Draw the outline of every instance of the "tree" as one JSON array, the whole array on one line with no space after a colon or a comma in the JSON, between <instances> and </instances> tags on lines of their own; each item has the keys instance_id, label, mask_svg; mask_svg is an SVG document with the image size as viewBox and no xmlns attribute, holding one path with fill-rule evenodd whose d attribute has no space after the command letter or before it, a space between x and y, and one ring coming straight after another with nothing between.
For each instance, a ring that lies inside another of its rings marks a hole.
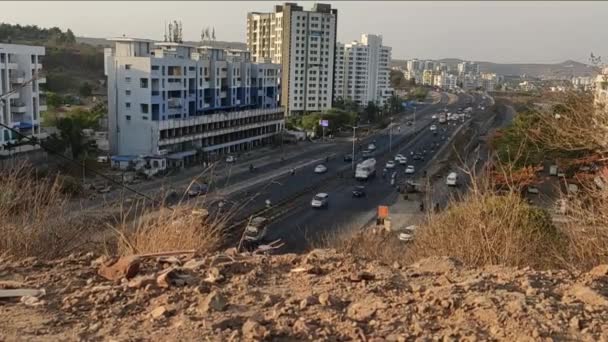
<instances>
[{"instance_id":1,"label":"tree","mask_svg":"<svg viewBox=\"0 0 608 342\"><path fill-rule=\"evenodd\" d=\"M378 107L373 101L369 101L365 109L364 108L365 120L366 120L370 121L368 122L376 122L379 118L380 109Z\"/></svg>"},{"instance_id":2,"label":"tree","mask_svg":"<svg viewBox=\"0 0 608 342\"><path fill-rule=\"evenodd\" d=\"M389 114L396 114L402 111L403 111L402 102L402 101L398 96L394 95L392 95L388 100L387 105L388 103L388 110Z\"/></svg>"},{"instance_id":3,"label":"tree","mask_svg":"<svg viewBox=\"0 0 608 342\"><path fill-rule=\"evenodd\" d=\"M65 34L65 42L68 44L75 44L76 42L75 36L71 30L72 29L67 29L66 33Z\"/></svg>"},{"instance_id":4,"label":"tree","mask_svg":"<svg viewBox=\"0 0 608 342\"><path fill-rule=\"evenodd\" d=\"M92 92L92 88L90 84L88 82L84 82L79 89L79 93L84 97L88 97L91 96Z\"/></svg>"},{"instance_id":5,"label":"tree","mask_svg":"<svg viewBox=\"0 0 608 342\"><path fill-rule=\"evenodd\" d=\"M63 98L59 94L52 92L46 92L47 105L51 107L51 108L55 108L59 107L64 104L63 103Z\"/></svg>"}]
</instances>

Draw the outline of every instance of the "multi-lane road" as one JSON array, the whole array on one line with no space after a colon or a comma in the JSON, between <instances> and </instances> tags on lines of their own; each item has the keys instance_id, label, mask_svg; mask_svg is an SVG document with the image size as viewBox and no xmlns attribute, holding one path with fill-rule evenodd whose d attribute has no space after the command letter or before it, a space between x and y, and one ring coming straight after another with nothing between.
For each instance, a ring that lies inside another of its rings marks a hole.
<instances>
[{"instance_id":1,"label":"multi-lane road","mask_svg":"<svg viewBox=\"0 0 608 342\"><path fill-rule=\"evenodd\" d=\"M400 122L396 122L391 129L392 133L387 129L363 142L364 146L373 139L377 148L375 155L378 173L376 178L365 183L367 196L363 198L354 198L351 193L352 187L361 184L354 179L350 163L344 161L343 156L351 151L351 147L343 145L328 149L317 155L317 159L323 159L328 155L333 156L327 161L317 162L326 165L329 172L322 174L314 174L314 168L317 163L310 163L305 167L297 169L294 175L287 174L248 188L246 192L237 192L229 195L225 198L239 206L237 217L247 218L253 215L262 215L271 218L267 239L272 240L280 238L286 245L287 250L298 251L308 247L310 242L325 234L329 234L336 229L361 227L369 221L377 206L394 202L398 194L394 186L390 184L390 177L382 179L382 170L388 160L394 158L395 154L400 153L409 157L408 164L414 165L416 169L415 177L420 175L433 155L439 149L434 144L444 145L460 122L449 125L440 125L437 136L430 132L429 127L433 121L431 116L446 108L450 111L469 106L475 106L482 102L481 98L463 94L455 103L449 104L447 94L443 94L440 102L426 106L417 112L415 125L407 126L404 121L412 119L411 115L402 117ZM313 196L321 191L329 194L329 207L325 209L312 209L310 203ZM427 150L424 160L414 161L410 156L410 152ZM394 170L400 178L405 177L403 166L397 166ZM272 207L264 212L266 199L270 201Z\"/></svg>"}]
</instances>

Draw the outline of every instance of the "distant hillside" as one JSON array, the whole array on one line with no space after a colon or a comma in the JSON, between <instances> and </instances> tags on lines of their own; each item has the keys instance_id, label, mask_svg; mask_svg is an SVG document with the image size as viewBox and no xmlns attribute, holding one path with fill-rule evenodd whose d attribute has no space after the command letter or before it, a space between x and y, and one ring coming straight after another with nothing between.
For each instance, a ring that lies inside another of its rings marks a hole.
<instances>
[{"instance_id":1,"label":"distant hillside","mask_svg":"<svg viewBox=\"0 0 608 342\"><path fill-rule=\"evenodd\" d=\"M527 75L533 77L569 77L573 75L580 76L592 76L596 74L598 69L592 66L578 62L569 60L561 63L553 64L532 63L518 64L507 64L487 62L478 62L480 67L480 72L492 72L501 75ZM454 66L461 62L461 59L451 58L445 58L438 61ZM393 60L392 63L395 66L405 66L406 60Z\"/></svg>"},{"instance_id":2,"label":"distant hillside","mask_svg":"<svg viewBox=\"0 0 608 342\"><path fill-rule=\"evenodd\" d=\"M76 42L83 43L99 47L110 47L112 43L109 40L102 38L80 37L76 37ZM242 49L246 49L246 44L241 42L214 41L206 42L205 45L207 45L219 48ZM183 43L197 46L201 43L197 41L186 41Z\"/></svg>"}]
</instances>

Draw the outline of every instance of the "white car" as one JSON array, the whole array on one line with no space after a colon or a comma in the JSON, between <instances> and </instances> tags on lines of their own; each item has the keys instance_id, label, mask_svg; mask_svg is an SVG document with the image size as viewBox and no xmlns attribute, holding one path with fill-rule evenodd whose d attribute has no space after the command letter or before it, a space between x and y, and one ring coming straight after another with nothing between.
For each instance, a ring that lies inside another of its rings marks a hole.
<instances>
[{"instance_id":1,"label":"white car","mask_svg":"<svg viewBox=\"0 0 608 342\"><path fill-rule=\"evenodd\" d=\"M376 148L375 144L371 143L369 144L367 149L371 151L374 151Z\"/></svg>"},{"instance_id":2,"label":"white car","mask_svg":"<svg viewBox=\"0 0 608 342\"><path fill-rule=\"evenodd\" d=\"M227 157L226 160L227 163L232 163L236 162L237 158L233 156L231 156L231 155Z\"/></svg>"},{"instance_id":3,"label":"white car","mask_svg":"<svg viewBox=\"0 0 608 342\"><path fill-rule=\"evenodd\" d=\"M402 159L406 158L401 154L397 154L394 158L395 161L398 162Z\"/></svg>"},{"instance_id":4,"label":"white car","mask_svg":"<svg viewBox=\"0 0 608 342\"><path fill-rule=\"evenodd\" d=\"M325 165L321 164L320 164L316 166L314 170L315 173L319 174L327 172L327 167Z\"/></svg>"},{"instance_id":5,"label":"white car","mask_svg":"<svg viewBox=\"0 0 608 342\"><path fill-rule=\"evenodd\" d=\"M411 174L415 173L415 169L413 165L408 165L405 170L405 174Z\"/></svg>"},{"instance_id":6,"label":"white car","mask_svg":"<svg viewBox=\"0 0 608 342\"><path fill-rule=\"evenodd\" d=\"M389 160L389 162L388 160L385 167L388 169L393 169L396 165L394 161L393 160Z\"/></svg>"},{"instance_id":7,"label":"white car","mask_svg":"<svg viewBox=\"0 0 608 342\"><path fill-rule=\"evenodd\" d=\"M311 206L314 208L328 207L328 194L326 193L317 193L313 198L311 202Z\"/></svg>"},{"instance_id":8,"label":"white car","mask_svg":"<svg viewBox=\"0 0 608 342\"><path fill-rule=\"evenodd\" d=\"M398 161L400 165L406 165L408 160L407 157L402 157L404 158L399 159L399 161Z\"/></svg>"},{"instance_id":9,"label":"white car","mask_svg":"<svg viewBox=\"0 0 608 342\"><path fill-rule=\"evenodd\" d=\"M435 114L433 114L431 118L434 120L437 119L437 115Z\"/></svg>"},{"instance_id":10,"label":"white car","mask_svg":"<svg viewBox=\"0 0 608 342\"><path fill-rule=\"evenodd\" d=\"M435 125L431 125L430 128L431 131L436 131L437 130L437 126Z\"/></svg>"}]
</instances>

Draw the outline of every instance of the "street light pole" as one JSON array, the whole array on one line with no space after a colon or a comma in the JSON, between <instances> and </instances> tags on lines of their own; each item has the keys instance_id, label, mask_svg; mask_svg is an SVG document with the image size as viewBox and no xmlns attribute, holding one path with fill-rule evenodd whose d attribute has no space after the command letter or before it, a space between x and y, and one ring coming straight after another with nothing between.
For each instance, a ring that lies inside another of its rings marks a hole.
<instances>
[{"instance_id":1,"label":"street light pole","mask_svg":"<svg viewBox=\"0 0 608 342\"><path fill-rule=\"evenodd\" d=\"M355 163L354 165L355 159L355 150L356 132L357 126L352 126L353 130L353 139L352 144L351 167L354 172L355 167Z\"/></svg>"},{"instance_id":2,"label":"street light pole","mask_svg":"<svg viewBox=\"0 0 608 342\"><path fill-rule=\"evenodd\" d=\"M391 116L391 120L389 126L389 152L392 152L392 133L393 123L393 119Z\"/></svg>"}]
</instances>

